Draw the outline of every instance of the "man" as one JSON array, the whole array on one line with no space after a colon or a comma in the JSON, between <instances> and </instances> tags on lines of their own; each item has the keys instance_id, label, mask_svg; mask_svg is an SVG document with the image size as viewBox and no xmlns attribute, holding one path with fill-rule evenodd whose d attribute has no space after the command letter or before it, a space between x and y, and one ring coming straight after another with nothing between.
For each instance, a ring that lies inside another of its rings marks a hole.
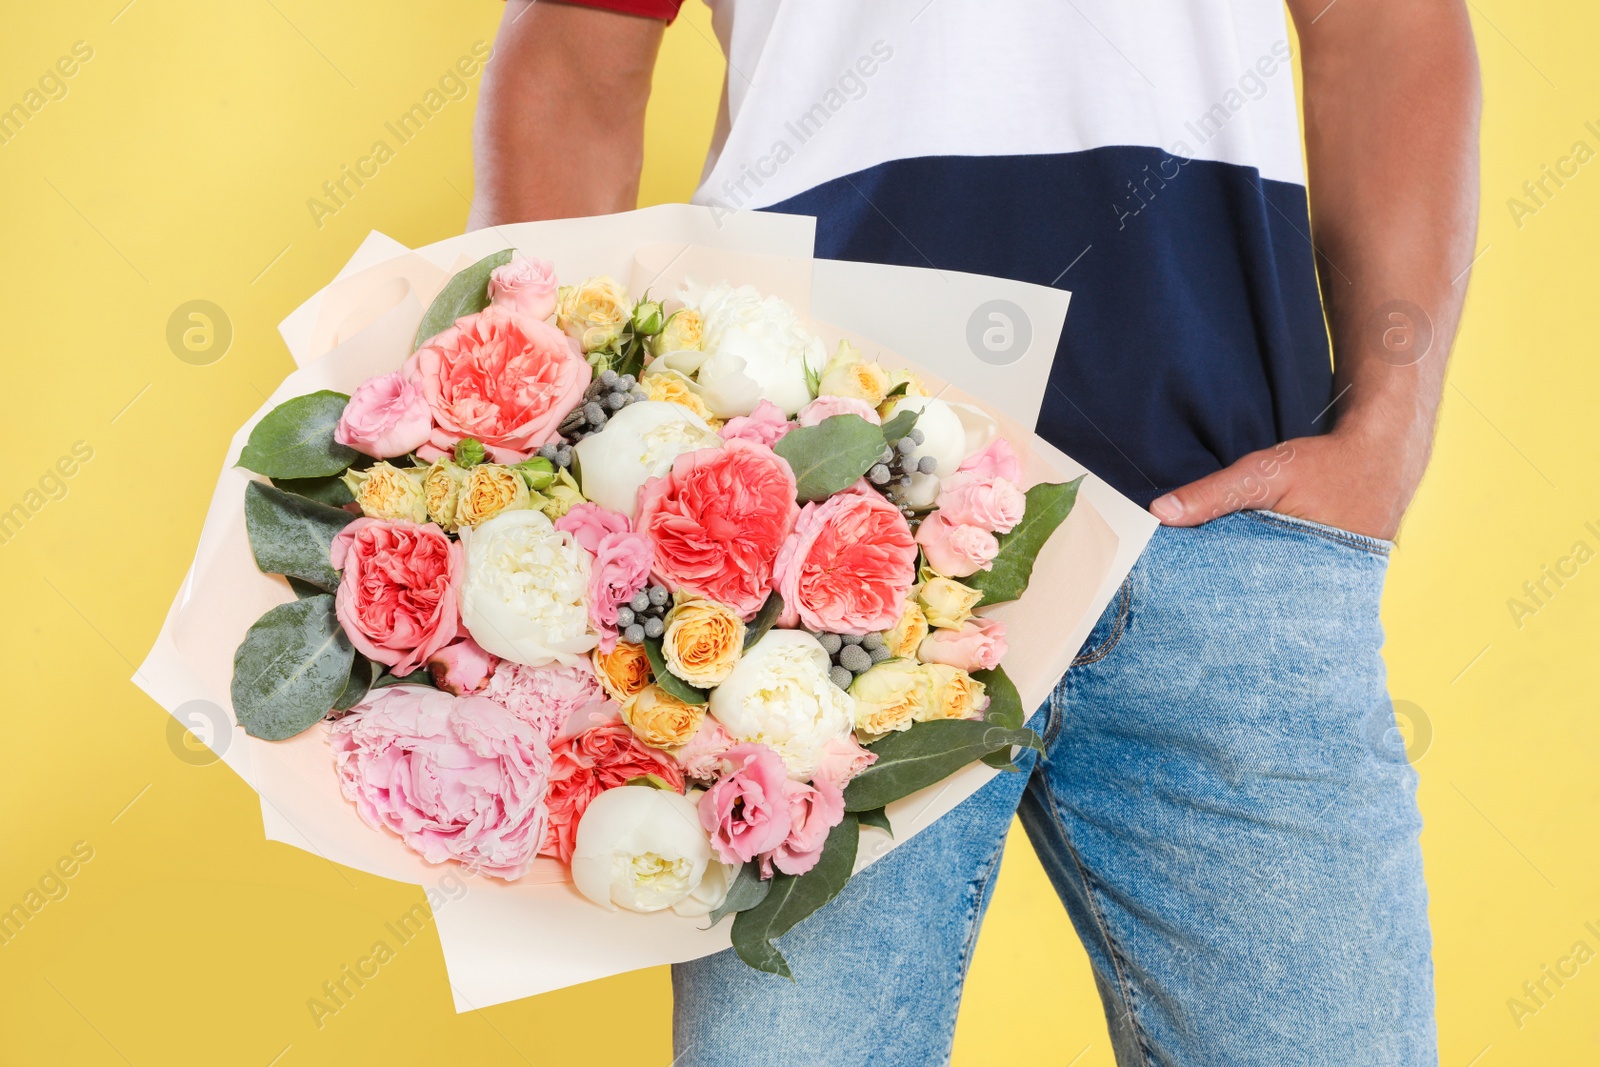
<instances>
[{"instance_id":1,"label":"man","mask_svg":"<svg viewBox=\"0 0 1600 1067\"><path fill-rule=\"evenodd\" d=\"M716 137L697 202L817 215L817 254L1004 275L1075 292L1037 431L1152 511L1164 525L1037 721L1048 753L1004 776L852 882L841 897L782 941L795 984L749 970L728 952L674 968L680 1062L922 1065L947 1061L963 978L1013 811L1018 813L1089 951L1119 1065L1435 1064L1430 946L1413 773L1398 745L1384 680L1378 607L1390 542L1423 472L1475 240L1479 87L1470 28L1462 0L1288 0L1301 48L1306 126L1302 147L1285 15L1275 0L998 0L717 0L714 19L730 64ZM478 224L610 212L634 207L653 59L678 0L588 0L580 6L510 0L486 80L476 133ZM1020 997L1035 1025L1049 1025L1041 1004Z\"/></svg>"}]
</instances>

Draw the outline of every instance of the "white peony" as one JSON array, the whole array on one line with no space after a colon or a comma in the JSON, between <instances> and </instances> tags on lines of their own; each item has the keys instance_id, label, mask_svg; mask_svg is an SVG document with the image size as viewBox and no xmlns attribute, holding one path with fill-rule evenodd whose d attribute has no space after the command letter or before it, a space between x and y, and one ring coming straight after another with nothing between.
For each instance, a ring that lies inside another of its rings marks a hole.
<instances>
[{"instance_id":1,"label":"white peony","mask_svg":"<svg viewBox=\"0 0 1600 1067\"><path fill-rule=\"evenodd\" d=\"M466 571L459 588L460 619L477 643L492 654L530 666L579 665L598 641L590 631L585 597L589 573L589 556L569 534L557 530L539 510L506 511L476 527L461 529Z\"/></svg>"},{"instance_id":2,"label":"white peony","mask_svg":"<svg viewBox=\"0 0 1600 1067\"><path fill-rule=\"evenodd\" d=\"M692 282L682 298L699 311L704 321L701 350L668 352L657 358L662 367L693 377L697 391L713 415L721 419L750 414L762 398L775 403L790 419L814 397L807 377L819 375L828 358L821 339L804 329L793 307L775 296L764 297L751 286L732 287L723 282L706 290Z\"/></svg>"},{"instance_id":3,"label":"white peony","mask_svg":"<svg viewBox=\"0 0 1600 1067\"><path fill-rule=\"evenodd\" d=\"M814 636L802 630L772 629L745 652L727 679L710 694L709 712L739 741L757 742L772 748L784 761L792 779L809 780L828 741L844 737L853 727L854 699L829 679L830 657Z\"/></svg>"},{"instance_id":4,"label":"white peony","mask_svg":"<svg viewBox=\"0 0 1600 1067\"><path fill-rule=\"evenodd\" d=\"M904 409L920 412L914 427L923 433L925 441L910 454L918 459L932 455L937 465L932 475L915 474L904 496L908 504L921 510L932 507L938 495L940 481L955 474L962 461L986 447L997 433L996 423L990 416L974 406L924 396L908 396L895 402L884 419L885 424Z\"/></svg>"},{"instance_id":5,"label":"white peony","mask_svg":"<svg viewBox=\"0 0 1600 1067\"><path fill-rule=\"evenodd\" d=\"M608 908L621 907L634 912L653 912L683 904L687 914L706 914L695 897L710 867L716 866L707 833L700 825L695 801L673 792L641 785L617 787L603 792L590 803L579 822L570 869L576 888L592 901Z\"/></svg>"},{"instance_id":6,"label":"white peony","mask_svg":"<svg viewBox=\"0 0 1600 1067\"><path fill-rule=\"evenodd\" d=\"M611 416L602 430L585 438L575 446L583 495L595 503L633 519L639 490L649 479L666 475L677 455L710 447L720 447L722 440L699 416L682 405L661 401L641 401L628 405Z\"/></svg>"}]
</instances>

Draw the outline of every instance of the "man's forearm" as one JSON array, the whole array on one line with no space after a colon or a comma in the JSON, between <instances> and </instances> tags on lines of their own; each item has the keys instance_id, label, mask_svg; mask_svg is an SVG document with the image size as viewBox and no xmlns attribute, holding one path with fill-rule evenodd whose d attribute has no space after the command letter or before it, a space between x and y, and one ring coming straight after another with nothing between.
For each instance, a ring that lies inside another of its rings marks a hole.
<instances>
[{"instance_id":1,"label":"man's forearm","mask_svg":"<svg viewBox=\"0 0 1600 1067\"><path fill-rule=\"evenodd\" d=\"M643 148L643 129L652 71L664 27L659 21L557 3L509 0L485 76L474 128L475 197L467 229L510 222L599 214L632 209L636 203Z\"/></svg>"}]
</instances>

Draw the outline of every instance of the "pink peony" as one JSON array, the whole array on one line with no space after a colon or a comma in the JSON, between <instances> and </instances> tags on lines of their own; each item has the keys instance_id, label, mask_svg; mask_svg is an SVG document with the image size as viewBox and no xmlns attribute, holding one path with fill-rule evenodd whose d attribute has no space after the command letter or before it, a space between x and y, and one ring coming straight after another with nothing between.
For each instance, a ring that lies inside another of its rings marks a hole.
<instances>
[{"instance_id":1,"label":"pink peony","mask_svg":"<svg viewBox=\"0 0 1600 1067\"><path fill-rule=\"evenodd\" d=\"M605 534L598 545L591 568L588 590L588 603L591 622L599 636L601 651L609 653L615 647L618 636L618 610L632 599L648 582L652 564L652 550L650 541L642 535L631 532Z\"/></svg>"},{"instance_id":2,"label":"pink peony","mask_svg":"<svg viewBox=\"0 0 1600 1067\"><path fill-rule=\"evenodd\" d=\"M954 524L946 520L942 511L935 511L923 520L917 532L916 540L922 547L929 566L940 575L952 578L966 577L980 570L989 570L1000 548L993 533L978 526Z\"/></svg>"},{"instance_id":3,"label":"pink peony","mask_svg":"<svg viewBox=\"0 0 1600 1067\"><path fill-rule=\"evenodd\" d=\"M588 664L566 667L532 667L501 659L482 694L535 726L543 737L551 741L558 737L574 714L608 698Z\"/></svg>"},{"instance_id":4,"label":"pink peony","mask_svg":"<svg viewBox=\"0 0 1600 1067\"><path fill-rule=\"evenodd\" d=\"M602 724L558 743L553 750L548 796L549 828L540 853L557 857L564 863L570 863L578 825L590 802L602 792L636 778L654 775L681 793L684 787L683 773L675 761L641 743L625 723L619 721Z\"/></svg>"},{"instance_id":5,"label":"pink peony","mask_svg":"<svg viewBox=\"0 0 1600 1067\"><path fill-rule=\"evenodd\" d=\"M334 430L335 441L366 455L381 459L395 458L414 451L428 441L432 430L432 417L425 396L400 371L367 379L353 393Z\"/></svg>"},{"instance_id":6,"label":"pink peony","mask_svg":"<svg viewBox=\"0 0 1600 1067\"><path fill-rule=\"evenodd\" d=\"M1001 663L1007 651L1006 626L1002 620L973 617L958 628L935 628L920 644L917 650L917 658L925 663L941 663L970 672L993 669Z\"/></svg>"},{"instance_id":7,"label":"pink peony","mask_svg":"<svg viewBox=\"0 0 1600 1067\"><path fill-rule=\"evenodd\" d=\"M795 610L802 624L811 631L861 634L893 628L903 611L905 598L916 577L916 548L908 524L899 509L876 492L846 491L821 502L807 504L776 562L774 584L787 609Z\"/></svg>"},{"instance_id":8,"label":"pink peony","mask_svg":"<svg viewBox=\"0 0 1600 1067\"><path fill-rule=\"evenodd\" d=\"M770 401L763 399L758 402L750 415L733 417L724 424L719 433L726 440L743 440L770 447L796 425L786 418L782 409Z\"/></svg>"},{"instance_id":9,"label":"pink peony","mask_svg":"<svg viewBox=\"0 0 1600 1067\"><path fill-rule=\"evenodd\" d=\"M328 727L328 742L335 753L341 792L369 825L394 832L431 864L455 859L474 872L514 881L527 872L547 831L546 788L551 765L550 749L531 725L482 696L458 697L419 686L395 686L372 691L353 711Z\"/></svg>"},{"instance_id":10,"label":"pink peony","mask_svg":"<svg viewBox=\"0 0 1600 1067\"><path fill-rule=\"evenodd\" d=\"M970 456L959 465L958 473L970 473L981 479L1003 478L1014 483L1020 483L1020 465L1014 452L1006 439L997 437L982 450Z\"/></svg>"},{"instance_id":11,"label":"pink peony","mask_svg":"<svg viewBox=\"0 0 1600 1067\"><path fill-rule=\"evenodd\" d=\"M688 778L704 781L712 781L719 775L722 756L737 742L716 719L708 715L703 718L695 734L683 745L670 753L679 762Z\"/></svg>"},{"instance_id":12,"label":"pink peony","mask_svg":"<svg viewBox=\"0 0 1600 1067\"><path fill-rule=\"evenodd\" d=\"M790 466L767 447L735 438L722 448L703 449L677 456L668 475L650 481L640 490L635 529L651 540L655 554L654 571L665 585L719 601L749 621L767 598L776 559L798 516L795 480Z\"/></svg>"},{"instance_id":13,"label":"pink peony","mask_svg":"<svg viewBox=\"0 0 1600 1067\"><path fill-rule=\"evenodd\" d=\"M864 400L852 397L830 395L819 397L810 403L798 413L797 420L800 426L809 427L817 425L826 418L843 414L855 414L875 425L881 425L881 420L876 410Z\"/></svg>"},{"instance_id":14,"label":"pink peony","mask_svg":"<svg viewBox=\"0 0 1600 1067\"><path fill-rule=\"evenodd\" d=\"M357 650L373 660L388 665L394 675L403 676L414 671L454 638L458 632L457 588L463 567L462 548L436 525L362 518L350 522L334 537L329 554L332 566L343 571L336 595L336 613L346 635Z\"/></svg>"},{"instance_id":15,"label":"pink peony","mask_svg":"<svg viewBox=\"0 0 1600 1067\"><path fill-rule=\"evenodd\" d=\"M824 779L811 784L787 781L785 788L790 817L790 830L783 842L761 857L762 878L770 877L773 868L790 875L801 875L812 869L818 860L832 828L841 822L845 812L842 794Z\"/></svg>"},{"instance_id":16,"label":"pink peony","mask_svg":"<svg viewBox=\"0 0 1600 1067\"><path fill-rule=\"evenodd\" d=\"M576 541L592 556L597 552L600 541L608 534L626 532L630 527L628 518L620 513L606 509L597 504L585 501L572 506L565 515L555 521L554 526L559 531L571 533Z\"/></svg>"},{"instance_id":17,"label":"pink peony","mask_svg":"<svg viewBox=\"0 0 1600 1067\"><path fill-rule=\"evenodd\" d=\"M996 533L1009 533L1023 518L1026 502L1025 494L1015 482L1002 478L984 478L972 473L958 473L943 482L937 501L938 512L949 524L975 526Z\"/></svg>"},{"instance_id":18,"label":"pink peony","mask_svg":"<svg viewBox=\"0 0 1600 1067\"><path fill-rule=\"evenodd\" d=\"M723 863L742 864L783 844L793 826L788 794L789 779L784 762L773 750L759 743L741 743L724 753L722 776L699 800L701 826L710 833L713 850Z\"/></svg>"},{"instance_id":19,"label":"pink peony","mask_svg":"<svg viewBox=\"0 0 1600 1067\"><path fill-rule=\"evenodd\" d=\"M498 657L486 651L469 636L464 636L435 651L425 663L437 687L456 695L464 695L474 693L482 689L500 661Z\"/></svg>"},{"instance_id":20,"label":"pink peony","mask_svg":"<svg viewBox=\"0 0 1600 1067\"><path fill-rule=\"evenodd\" d=\"M812 775L813 784L825 782L841 794L848 783L878 759L877 754L861 746L851 734L840 737L830 738L822 747L820 757Z\"/></svg>"},{"instance_id":21,"label":"pink peony","mask_svg":"<svg viewBox=\"0 0 1600 1067\"><path fill-rule=\"evenodd\" d=\"M536 320L546 320L554 313L557 303L557 281L554 265L544 260L516 257L509 262L495 269L490 276L487 292L492 304Z\"/></svg>"},{"instance_id":22,"label":"pink peony","mask_svg":"<svg viewBox=\"0 0 1600 1067\"><path fill-rule=\"evenodd\" d=\"M406 360L402 373L421 390L436 422L429 444L439 450L451 449L463 436L481 441L496 462L515 463L525 459L540 446L555 439L559 422L579 403L591 379L591 369L560 331L543 322L492 305L478 314L461 317Z\"/></svg>"}]
</instances>

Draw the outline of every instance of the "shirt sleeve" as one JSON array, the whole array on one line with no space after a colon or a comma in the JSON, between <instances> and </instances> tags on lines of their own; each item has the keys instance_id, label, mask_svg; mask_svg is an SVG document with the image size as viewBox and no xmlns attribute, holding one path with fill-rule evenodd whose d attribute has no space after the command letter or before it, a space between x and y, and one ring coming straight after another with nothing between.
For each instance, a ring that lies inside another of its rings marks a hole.
<instances>
[{"instance_id":1,"label":"shirt sleeve","mask_svg":"<svg viewBox=\"0 0 1600 1067\"><path fill-rule=\"evenodd\" d=\"M621 13L643 17L660 19L670 23L676 18L683 0L559 0L559 2L608 10Z\"/></svg>"}]
</instances>

